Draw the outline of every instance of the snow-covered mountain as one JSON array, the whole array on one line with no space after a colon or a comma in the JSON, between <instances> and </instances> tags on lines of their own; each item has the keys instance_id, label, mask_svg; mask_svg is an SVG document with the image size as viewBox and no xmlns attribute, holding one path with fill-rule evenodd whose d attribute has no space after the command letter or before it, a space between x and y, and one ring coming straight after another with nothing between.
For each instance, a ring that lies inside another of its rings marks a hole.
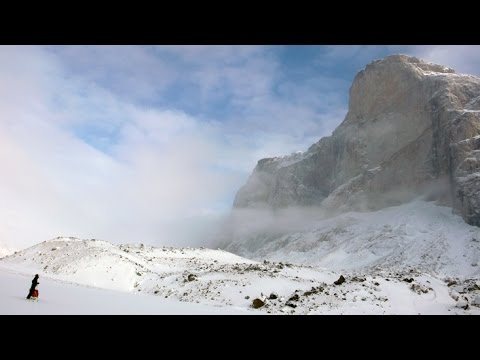
<instances>
[{"instance_id":1,"label":"snow-covered mountain","mask_svg":"<svg viewBox=\"0 0 480 360\"><path fill-rule=\"evenodd\" d=\"M407 271L411 268L434 275L443 276L480 277L480 228L466 224L460 216L451 213L451 208L437 205L433 202L414 201L409 203L372 212L350 212L327 218L320 215L315 219L315 213L309 214L310 218L303 213L295 214L291 212L275 213L267 218L268 210L258 210L254 215L259 221L258 226L252 226L249 212L245 215L241 213L235 214L231 221L236 221L224 235L232 239L226 246L227 250L249 258L279 261L288 261L325 267L336 271L380 269L392 271ZM301 217L304 222L299 229L299 221L294 216ZM289 221L297 223L297 227L290 226Z\"/></svg>"},{"instance_id":2,"label":"snow-covered mountain","mask_svg":"<svg viewBox=\"0 0 480 360\"><path fill-rule=\"evenodd\" d=\"M292 206L323 206L333 212L375 210L407 202L423 194L457 210L468 224L480 226L480 78L469 75L456 74L452 69L404 55L394 55L373 62L357 74L350 89L349 110L344 120L330 136L321 139L304 153L260 160L246 184L237 193L234 204L234 208L282 208Z\"/></svg>"},{"instance_id":3,"label":"snow-covered mountain","mask_svg":"<svg viewBox=\"0 0 480 360\"><path fill-rule=\"evenodd\" d=\"M480 78L456 73L453 69L404 55L394 55L373 62L357 74L350 89L349 110L344 120L330 136L322 138L305 152L287 156L259 160L248 181L237 193L231 215L220 232L216 244L221 248L251 259L292 262L324 267L336 271L369 274L373 272L406 273L413 271L444 279L452 276L477 281L480 277L480 157Z\"/></svg>"},{"instance_id":4,"label":"snow-covered mountain","mask_svg":"<svg viewBox=\"0 0 480 360\"><path fill-rule=\"evenodd\" d=\"M345 282L338 283L341 273L310 265L295 265L289 262L252 261L224 251L199 248L158 248L140 245L114 245L104 241L61 237L41 243L0 260L0 293L1 313L231 313L338 314L398 314L437 313L480 314L480 282L470 277L445 277L421 272L413 267L397 271L378 268L361 271L341 272ZM40 303L32 303L24 299L29 287L31 278L36 273L40 274ZM198 307L182 306L178 302L203 305ZM108 301L112 301L112 306L108 309Z\"/></svg>"},{"instance_id":5,"label":"snow-covered mountain","mask_svg":"<svg viewBox=\"0 0 480 360\"><path fill-rule=\"evenodd\" d=\"M46 241L0 259L0 313L57 313L56 303L66 313L250 313L321 314L480 314L480 151L480 78L458 74L451 69L406 56L396 55L370 64L356 76L350 91L349 111L343 123L328 137L323 138L306 151L287 156L260 160L248 181L237 193L232 214L220 232L216 243L223 249L156 247L141 245L114 245L106 241L61 237ZM34 273L40 273L40 303L26 302L24 298ZM122 305L108 310L108 300ZM75 297L90 298L87 306ZM127 305L130 301L139 307Z\"/></svg>"}]
</instances>

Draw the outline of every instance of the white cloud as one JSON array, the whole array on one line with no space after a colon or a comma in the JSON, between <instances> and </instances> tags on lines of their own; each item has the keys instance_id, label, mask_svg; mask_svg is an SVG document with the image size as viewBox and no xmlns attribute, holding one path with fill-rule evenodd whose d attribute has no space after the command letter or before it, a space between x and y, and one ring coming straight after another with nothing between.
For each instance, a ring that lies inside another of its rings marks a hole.
<instances>
[{"instance_id":1,"label":"white cloud","mask_svg":"<svg viewBox=\"0 0 480 360\"><path fill-rule=\"evenodd\" d=\"M35 48L1 48L0 68L6 73L13 71L28 74L21 85L14 77L4 79L0 85L0 92L9 96L0 99L0 193L2 199L0 233L2 242L19 247L29 245L60 234L87 237L97 237L120 242L176 243L168 226L168 221L177 220L194 209L203 209L211 201L218 200L228 189L232 180L230 174L214 173L208 169L219 150L216 139L219 135L205 125L181 112L147 109L122 101L106 90L73 78L61 82L62 70L50 62L50 55ZM101 152L72 134L69 125L89 124L96 119L100 128L111 124L119 128L116 146L111 147L111 156ZM48 107L51 98L58 94L60 88L62 107ZM53 69L55 73L50 75L54 81L45 82L42 74ZM37 98L40 106L28 106Z\"/></svg>"},{"instance_id":2,"label":"white cloud","mask_svg":"<svg viewBox=\"0 0 480 360\"><path fill-rule=\"evenodd\" d=\"M176 79L177 73L170 63L154 56L151 47L139 46L112 46L48 46L49 53L54 54L61 60L65 70L74 73L81 73L84 81L88 84L100 84L113 91L125 101L152 99L160 93Z\"/></svg>"},{"instance_id":3,"label":"white cloud","mask_svg":"<svg viewBox=\"0 0 480 360\"><path fill-rule=\"evenodd\" d=\"M0 47L0 197L0 241L20 248L58 235L104 238L116 242L187 243L188 237L199 228L198 216L214 214L229 207L225 202L233 197L260 158L268 156L278 156L306 149L340 123L346 111L332 78L315 77L301 85L283 80L279 64L272 47L244 46L210 47L85 47ZM185 99L201 104L196 114L186 112L179 108L155 105L155 99L160 98L178 81L191 83L200 89L200 99ZM222 95L229 109L221 119L209 116L208 111Z\"/></svg>"},{"instance_id":4,"label":"white cloud","mask_svg":"<svg viewBox=\"0 0 480 360\"><path fill-rule=\"evenodd\" d=\"M423 46L417 45L413 46L407 47L407 51L425 60L447 66L455 69L459 73L465 73L480 76L480 45L435 45Z\"/></svg>"},{"instance_id":5,"label":"white cloud","mask_svg":"<svg viewBox=\"0 0 480 360\"><path fill-rule=\"evenodd\" d=\"M480 59L480 45L342 45L340 46L326 46L321 54L316 61L317 64L325 67L334 66L345 61L350 61L358 65L358 70L362 69L367 64L374 60L382 58L389 54L405 54L418 57L422 59L454 68L457 72L480 75L480 67L478 66Z\"/></svg>"}]
</instances>

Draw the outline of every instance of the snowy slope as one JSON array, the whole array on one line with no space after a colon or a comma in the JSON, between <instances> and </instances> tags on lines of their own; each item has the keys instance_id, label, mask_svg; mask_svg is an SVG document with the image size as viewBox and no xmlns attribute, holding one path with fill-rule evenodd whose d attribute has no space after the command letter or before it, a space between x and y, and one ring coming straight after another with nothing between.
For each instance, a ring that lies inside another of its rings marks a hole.
<instances>
[{"instance_id":1,"label":"snowy slope","mask_svg":"<svg viewBox=\"0 0 480 360\"><path fill-rule=\"evenodd\" d=\"M9 255L13 252L5 248L0 247L0 258L4 257L5 256Z\"/></svg>"},{"instance_id":2,"label":"snowy slope","mask_svg":"<svg viewBox=\"0 0 480 360\"><path fill-rule=\"evenodd\" d=\"M333 284L340 274L318 267L280 262L254 262L220 250L185 248L157 248L139 245L113 245L105 241L58 238L40 244L0 260L0 304L4 313L205 313L212 311L223 313L338 314L431 314L480 314L480 308L473 304L480 301L480 282L474 278L441 278L412 269L402 272L389 271L377 269L343 272L346 282L340 285ZM24 299L34 273L40 273L40 301L31 305ZM265 300L266 305L258 309L250 307L254 298ZM119 291L92 289L85 285L115 290ZM198 303L206 307L187 307ZM181 303L188 303L184 309ZM109 304L117 304L109 309Z\"/></svg>"},{"instance_id":3,"label":"snowy slope","mask_svg":"<svg viewBox=\"0 0 480 360\"><path fill-rule=\"evenodd\" d=\"M462 218L453 214L451 208L436 205L432 202L416 201L400 206L386 208L379 211L362 213L351 212L327 219L312 221L304 231L292 233L268 239L259 250L250 251L254 242L263 241L256 235L235 244L235 252L249 258L282 261L288 260L292 262L326 267L337 271L379 269L403 272L412 268L441 277L458 276L463 278L480 276L480 228L466 224Z\"/></svg>"},{"instance_id":4,"label":"snowy slope","mask_svg":"<svg viewBox=\"0 0 480 360\"><path fill-rule=\"evenodd\" d=\"M220 250L163 247L157 248L142 245L122 245L118 246L102 240L84 240L71 237L59 237L52 240L46 241L0 260L0 266L7 264L9 268L21 271L29 271L33 269L41 273L53 275L55 278L108 289L126 291L133 291L141 283L145 283L158 278L162 279L178 276L182 276L191 268L196 268L196 273L203 272L209 265L219 261L224 265L233 264L239 262L250 264L254 262Z\"/></svg>"},{"instance_id":5,"label":"snowy slope","mask_svg":"<svg viewBox=\"0 0 480 360\"><path fill-rule=\"evenodd\" d=\"M58 314L158 314L245 314L247 310L239 308L222 308L201 304L183 303L172 300L149 296L133 294L83 286L59 281L48 278L41 277L39 286L40 292L38 301L25 300L25 296L28 292L31 276L24 275L0 269L0 315L23 314L37 315Z\"/></svg>"},{"instance_id":6,"label":"snowy slope","mask_svg":"<svg viewBox=\"0 0 480 360\"><path fill-rule=\"evenodd\" d=\"M14 253L14 249L13 251L10 247L6 246L0 241L0 258L4 257L13 253Z\"/></svg>"}]
</instances>

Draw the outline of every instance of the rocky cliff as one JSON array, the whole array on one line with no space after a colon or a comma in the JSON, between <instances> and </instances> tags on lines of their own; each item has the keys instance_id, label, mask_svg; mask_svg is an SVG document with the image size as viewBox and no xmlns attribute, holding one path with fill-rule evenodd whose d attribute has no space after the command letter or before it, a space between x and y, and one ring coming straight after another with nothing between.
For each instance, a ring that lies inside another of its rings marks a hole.
<instances>
[{"instance_id":1,"label":"rocky cliff","mask_svg":"<svg viewBox=\"0 0 480 360\"><path fill-rule=\"evenodd\" d=\"M305 152L282 157L263 159L259 161L248 181L237 193L234 203L235 208L256 208L260 207L279 208L291 206L322 206L335 211L358 210L371 210L405 202L423 194L429 199L438 200L456 209L469 224L480 226L480 78L469 75L458 74L452 69L403 55L393 55L382 60L374 61L357 74L350 89L349 110L344 120L330 136L322 138Z\"/></svg>"}]
</instances>

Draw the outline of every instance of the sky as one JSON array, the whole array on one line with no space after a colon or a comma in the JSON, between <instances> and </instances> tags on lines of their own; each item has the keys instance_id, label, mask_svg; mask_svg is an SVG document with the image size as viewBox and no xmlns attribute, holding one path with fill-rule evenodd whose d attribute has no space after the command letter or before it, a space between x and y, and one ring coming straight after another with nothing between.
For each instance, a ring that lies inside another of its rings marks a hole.
<instances>
[{"instance_id":1,"label":"sky","mask_svg":"<svg viewBox=\"0 0 480 360\"><path fill-rule=\"evenodd\" d=\"M412 55L453 68L458 72L480 75L480 46L368 46L354 45L332 46L258 46L183 45L179 46L0 46L0 245L18 249L61 235L103 239L116 243L146 243L154 245L198 245L201 233L215 220L230 211L236 192L245 182L259 159L304 151L323 136L328 136L343 120L348 108L348 91L355 74L371 61L399 53Z\"/></svg>"}]
</instances>

